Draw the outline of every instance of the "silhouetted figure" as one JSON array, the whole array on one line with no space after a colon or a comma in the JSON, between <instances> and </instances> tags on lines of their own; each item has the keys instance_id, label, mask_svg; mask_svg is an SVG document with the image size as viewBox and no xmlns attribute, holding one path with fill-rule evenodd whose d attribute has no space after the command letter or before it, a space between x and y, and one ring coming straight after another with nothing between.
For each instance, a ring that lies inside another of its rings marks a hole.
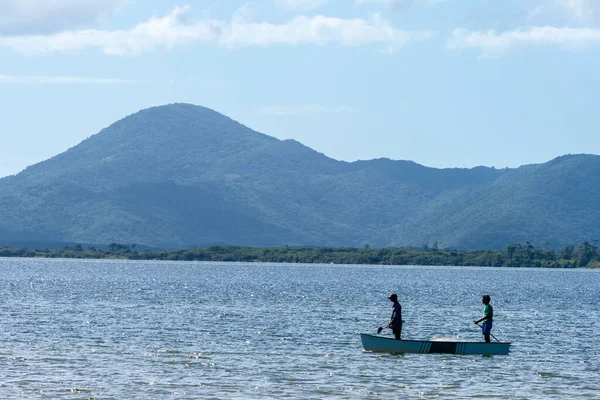
<instances>
[{"instance_id":1,"label":"silhouetted figure","mask_svg":"<svg viewBox=\"0 0 600 400\"><path fill-rule=\"evenodd\" d=\"M388 297L393 303L393 310L390 322L385 326L392 329L396 340L401 340L402 320L402 308L398 300L397 294L393 294Z\"/></svg>"}]
</instances>

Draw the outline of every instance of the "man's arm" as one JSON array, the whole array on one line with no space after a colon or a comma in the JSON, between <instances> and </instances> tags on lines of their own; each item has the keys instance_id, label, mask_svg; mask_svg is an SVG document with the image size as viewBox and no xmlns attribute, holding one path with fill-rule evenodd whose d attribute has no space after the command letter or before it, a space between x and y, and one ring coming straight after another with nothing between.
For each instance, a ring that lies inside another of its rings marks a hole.
<instances>
[{"instance_id":1,"label":"man's arm","mask_svg":"<svg viewBox=\"0 0 600 400\"><path fill-rule=\"evenodd\" d=\"M474 321L475 324L479 324L478 323L488 319L489 317L489 313L487 309L486 308L484 316L481 319Z\"/></svg>"},{"instance_id":2,"label":"man's arm","mask_svg":"<svg viewBox=\"0 0 600 400\"><path fill-rule=\"evenodd\" d=\"M391 327L393 322L397 319L397 314L395 308L392 314L391 319L386 326L386 327L390 328Z\"/></svg>"}]
</instances>

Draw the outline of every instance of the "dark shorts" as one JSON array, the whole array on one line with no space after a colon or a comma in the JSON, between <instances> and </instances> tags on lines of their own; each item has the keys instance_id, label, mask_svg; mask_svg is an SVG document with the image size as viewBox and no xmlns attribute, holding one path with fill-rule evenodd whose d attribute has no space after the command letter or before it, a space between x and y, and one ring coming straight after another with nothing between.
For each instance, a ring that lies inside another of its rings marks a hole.
<instances>
[{"instance_id":1,"label":"dark shorts","mask_svg":"<svg viewBox=\"0 0 600 400\"><path fill-rule=\"evenodd\" d=\"M483 335L490 335L492 327L492 322L486 322L482 324L482 331Z\"/></svg>"}]
</instances>

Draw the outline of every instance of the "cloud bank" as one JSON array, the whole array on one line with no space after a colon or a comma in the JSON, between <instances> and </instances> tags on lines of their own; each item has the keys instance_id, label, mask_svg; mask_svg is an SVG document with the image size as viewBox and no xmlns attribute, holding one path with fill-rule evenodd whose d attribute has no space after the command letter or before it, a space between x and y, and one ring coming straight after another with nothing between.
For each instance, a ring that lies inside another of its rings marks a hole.
<instances>
[{"instance_id":1,"label":"cloud bank","mask_svg":"<svg viewBox=\"0 0 600 400\"><path fill-rule=\"evenodd\" d=\"M107 19L130 0L0 0L0 35L47 34L77 27Z\"/></svg>"},{"instance_id":2,"label":"cloud bank","mask_svg":"<svg viewBox=\"0 0 600 400\"><path fill-rule=\"evenodd\" d=\"M566 10L569 15L581 21L593 20L597 18L600 14L600 3L596 0L556 0L556 5Z\"/></svg>"},{"instance_id":3,"label":"cloud bank","mask_svg":"<svg viewBox=\"0 0 600 400\"><path fill-rule=\"evenodd\" d=\"M389 7L396 10L407 10L413 7L421 5L434 5L443 2L447 0L354 0L354 5L367 5L369 4Z\"/></svg>"},{"instance_id":4,"label":"cloud bank","mask_svg":"<svg viewBox=\"0 0 600 400\"><path fill-rule=\"evenodd\" d=\"M286 9L293 10L302 10L304 11L309 10L313 10L321 7L325 5L329 0L277 0L277 4Z\"/></svg>"},{"instance_id":5,"label":"cloud bank","mask_svg":"<svg viewBox=\"0 0 600 400\"><path fill-rule=\"evenodd\" d=\"M600 29L588 28L561 28L549 26L542 27L533 27L502 32L497 32L492 30L484 31L469 31L465 29L458 29L453 31L452 35L447 44L447 48L455 50L474 49L478 49L486 56L495 56L500 55L514 48L528 46L559 45L570 47L574 47L594 45L600 45Z\"/></svg>"},{"instance_id":6,"label":"cloud bank","mask_svg":"<svg viewBox=\"0 0 600 400\"><path fill-rule=\"evenodd\" d=\"M184 17L189 10L188 6L176 8L166 16L151 18L128 30L98 30L92 29L67 31L45 35L32 35L0 36L0 47L8 48L27 54L73 52L91 49L114 55L137 54L160 48L168 48L199 43L210 43L226 47L249 46L263 46L318 45L337 44L345 46L355 46L373 44L382 45L386 50L394 51L415 41L426 40L432 36L431 31L407 31L395 28L377 15L370 19L348 19L320 16L309 17L298 16L283 24L274 24L266 22L252 22L236 17L229 21L217 20L205 20L188 23Z\"/></svg>"}]
</instances>

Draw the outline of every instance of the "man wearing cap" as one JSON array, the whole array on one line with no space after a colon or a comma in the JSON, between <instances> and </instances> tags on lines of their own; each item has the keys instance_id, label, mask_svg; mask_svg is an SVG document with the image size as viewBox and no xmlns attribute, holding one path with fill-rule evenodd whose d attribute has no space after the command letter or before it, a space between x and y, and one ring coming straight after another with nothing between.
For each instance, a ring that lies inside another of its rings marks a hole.
<instances>
[{"instance_id":1,"label":"man wearing cap","mask_svg":"<svg viewBox=\"0 0 600 400\"><path fill-rule=\"evenodd\" d=\"M390 322L387 325L387 327L392 329L396 340L401 340L402 320L402 308L398 300L397 294L393 293L388 297L393 303L393 310Z\"/></svg>"}]
</instances>

